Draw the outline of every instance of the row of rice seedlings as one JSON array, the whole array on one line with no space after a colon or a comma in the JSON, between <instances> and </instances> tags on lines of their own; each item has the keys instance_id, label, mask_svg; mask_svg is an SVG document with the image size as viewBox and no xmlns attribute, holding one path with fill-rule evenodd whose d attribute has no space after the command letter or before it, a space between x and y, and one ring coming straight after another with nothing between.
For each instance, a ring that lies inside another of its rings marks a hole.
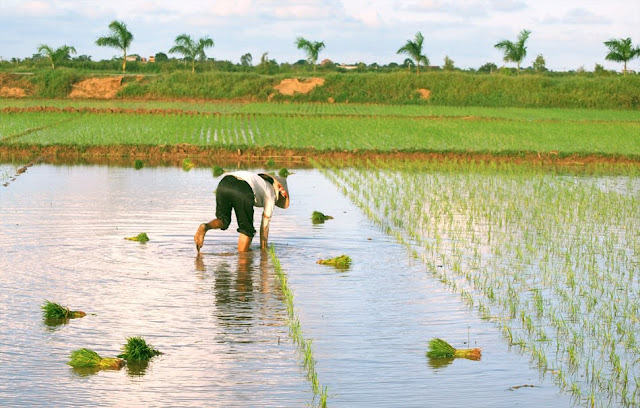
<instances>
[{"instance_id":1,"label":"row of rice seedlings","mask_svg":"<svg viewBox=\"0 0 640 408\"><path fill-rule=\"evenodd\" d=\"M580 180L545 174L528 174L514 169L483 175L465 167L446 173L412 172L377 170L366 172L350 169L331 172L330 176L373 219L407 245L415 256L423 258L429 270L484 316L500 324L511 343L523 346L544 373L552 362L558 384L579 398L593 397L604 401L611 397L625 405L637 403L638 395L637 380L640 374L633 364L639 357L634 335L640 328L636 319L638 307L638 277L634 273L633 255L640 239L633 225L639 221L637 199L628 191L603 191L601 185L584 183ZM384 191L397 191L392 200L383 201ZM626 184L636 192L639 181L635 178ZM583 380L587 366L591 376ZM491 313L497 306L499 313Z\"/></svg>"},{"instance_id":2,"label":"row of rice seedlings","mask_svg":"<svg viewBox=\"0 0 640 408\"><path fill-rule=\"evenodd\" d=\"M219 113L226 114L241 113L271 115L293 114L313 116L381 116L430 117L464 117L518 120L595 121L640 121L636 112L627 110L560 109L552 108L511 108L505 107L497 108L464 106L402 105L347 104L291 103L268 103L262 102L242 103L214 101L204 102L145 100L117 100L39 99L6 99L0 99L0 109L8 108L51 107L62 109L67 107L101 109L158 109L192 111L204 113Z\"/></svg>"},{"instance_id":3,"label":"row of rice seedlings","mask_svg":"<svg viewBox=\"0 0 640 408\"><path fill-rule=\"evenodd\" d=\"M334 117L329 120L323 117L306 116L254 115L131 115L86 114L75 114L78 120L33 132L19 138L18 142L40 144L107 145L119 144L140 145L173 145L183 143L205 146L269 146L286 148L347 149L401 150L507 152L530 151L556 151L560 153L594 153L634 155L640 154L640 140L633 136L640 132L640 123L632 122L611 123L495 121L452 119L435 120L392 117Z\"/></svg>"},{"instance_id":4,"label":"row of rice seedlings","mask_svg":"<svg viewBox=\"0 0 640 408\"><path fill-rule=\"evenodd\" d=\"M314 401L317 396L318 407L327 407L328 387L324 387L320 384L315 366L316 362L313 356L312 340L304 338L298 315L296 315L293 297L293 293L288 284L288 278L286 274L283 270L279 260L276 255L274 246L270 246L269 253L274 266L275 273L280 285L281 290L284 296L284 301L287 312L287 320L289 327L289 332L294 342L297 346L303 359L303 363L304 367L307 371L307 379L310 381L314 395Z\"/></svg>"},{"instance_id":5,"label":"row of rice seedlings","mask_svg":"<svg viewBox=\"0 0 640 408\"><path fill-rule=\"evenodd\" d=\"M27 112L25 113L0 113L0 142L9 142L33 132L53 126L73 119L79 116L67 113L45 113Z\"/></svg>"}]
</instances>

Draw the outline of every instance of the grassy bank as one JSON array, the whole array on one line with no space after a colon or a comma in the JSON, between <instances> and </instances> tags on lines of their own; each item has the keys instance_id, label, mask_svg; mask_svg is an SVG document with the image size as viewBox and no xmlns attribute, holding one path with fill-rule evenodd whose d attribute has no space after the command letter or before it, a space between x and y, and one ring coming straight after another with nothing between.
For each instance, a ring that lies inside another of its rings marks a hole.
<instances>
[{"instance_id":1,"label":"grassy bank","mask_svg":"<svg viewBox=\"0 0 640 408\"><path fill-rule=\"evenodd\" d=\"M340 103L416 104L436 106L518 107L614 109L640 110L640 76L609 76L605 77L524 75L518 76L477 74L454 72L428 72L417 75L404 72L382 73L332 73L322 74L327 82L308 93L289 96L279 94L274 88L285 76L279 75L273 76L250 73L209 72L194 74L182 72L177 73L125 77L117 98L172 99L185 99L263 101L326 102L330 99ZM67 69L61 69L54 71L38 72L32 75L0 74L0 88L22 88L28 97L53 98L67 98L73 84L93 74ZM430 90L429 100L422 99L418 89Z\"/></svg>"}]
</instances>

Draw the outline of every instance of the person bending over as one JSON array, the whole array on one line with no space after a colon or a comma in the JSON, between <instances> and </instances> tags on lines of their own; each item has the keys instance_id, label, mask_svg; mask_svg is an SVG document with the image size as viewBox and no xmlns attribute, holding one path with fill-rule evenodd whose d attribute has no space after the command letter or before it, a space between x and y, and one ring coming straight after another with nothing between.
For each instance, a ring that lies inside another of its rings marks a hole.
<instances>
[{"instance_id":1,"label":"person bending over","mask_svg":"<svg viewBox=\"0 0 640 408\"><path fill-rule=\"evenodd\" d=\"M228 174L219 182L216 192L216 218L199 226L194 237L196 248L199 253L203 245L206 232L212 229L227 230L231 221L231 211L234 210L238 226L239 237L238 242L238 251L243 252L247 251L256 232L253 223L254 207L264 207L260 228L260 245L262 250L267 248L270 220L275 206L285 209L289 206L290 201L286 178L265 174L256 174L246 171L237 171Z\"/></svg>"}]
</instances>

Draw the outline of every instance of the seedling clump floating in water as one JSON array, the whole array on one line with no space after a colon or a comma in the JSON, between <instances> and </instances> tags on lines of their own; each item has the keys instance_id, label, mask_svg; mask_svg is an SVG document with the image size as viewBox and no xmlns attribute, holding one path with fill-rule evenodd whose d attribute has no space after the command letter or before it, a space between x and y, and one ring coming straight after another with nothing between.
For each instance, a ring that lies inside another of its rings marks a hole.
<instances>
[{"instance_id":1,"label":"seedling clump floating in water","mask_svg":"<svg viewBox=\"0 0 640 408\"><path fill-rule=\"evenodd\" d=\"M456 357L465 358L473 360L480 360L481 356L481 348L467 349L456 349L444 340L438 338L434 338L429 343L429 349L426 354L429 358L449 358Z\"/></svg>"},{"instance_id":2,"label":"seedling clump floating in water","mask_svg":"<svg viewBox=\"0 0 640 408\"><path fill-rule=\"evenodd\" d=\"M129 237L125 237L126 240L142 242L143 243L149 241L149 238L145 232L138 234L137 236Z\"/></svg>"},{"instance_id":3,"label":"seedling clump floating in water","mask_svg":"<svg viewBox=\"0 0 640 408\"><path fill-rule=\"evenodd\" d=\"M320 260L317 261L318 264L334 266L334 267L344 269L349 268L351 264L351 258L347 255L342 255L340 256L328 259Z\"/></svg>"},{"instance_id":4,"label":"seedling clump floating in water","mask_svg":"<svg viewBox=\"0 0 640 408\"><path fill-rule=\"evenodd\" d=\"M138 159L136 159L134 163L134 168L137 170L142 169L144 166L144 162L142 160Z\"/></svg>"},{"instance_id":5,"label":"seedling clump floating in water","mask_svg":"<svg viewBox=\"0 0 640 408\"><path fill-rule=\"evenodd\" d=\"M125 365L125 361L118 358L103 358L94 351L86 348L82 348L72 352L70 356L70 360L68 364L72 367L77 368L114 369L120 369Z\"/></svg>"},{"instance_id":6,"label":"seedling clump floating in water","mask_svg":"<svg viewBox=\"0 0 640 408\"><path fill-rule=\"evenodd\" d=\"M48 320L65 319L80 318L86 316L86 313L82 311L72 311L68 308L56 303L45 300L45 303L41 307L43 314L44 318Z\"/></svg>"},{"instance_id":7,"label":"seedling clump floating in water","mask_svg":"<svg viewBox=\"0 0 640 408\"><path fill-rule=\"evenodd\" d=\"M192 169L195 165L190 159L186 158L182 161L182 166L183 170L188 171Z\"/></svg>"},{"instance_id":8,"label":"seedling clump floating in water","mask_svg":"<svg viewBox=\"0 0 640 408\"><path fill-rule=\"evenodd\" d=\"M225 171L222 167L215 165L217 166L214 166L212 171L214 177L218 177L222 175Z\"/></svg>"},{"instance_id":9,"label":"seedling clump floating in water","mask_svg":"<svg viewBox=\"0 0 640 408\"><path fill-rule=\"evenodd\" d=\"M128 361L149 361L152 357L163 354L157 350L153 349L152 346L147 344L145 340L141 337L128 337L127 342L122 348L123 353L117 356L120 358L122 358Z\"/></svg>"},{"instance_id":10,"label":"seedling clump floating in water","mask_svg":"<svg viewBox=\"0 0 640 408\"><path fill-rule=\"evenodd\" d=\"M285 178L289 176L287 175L293 174L289 172L287 168L283 168L279 170L278 174L279 176Z\"/></svg>"},{"instance_id":11,"label":"seedling clump floating in water","mask_svg":"<svg viewBox=\"0 0 640 408\"><path fill-rule=\"evenodd\" d=\"M326 215L318 211L314 211L312 214L312 222L313 224L317 224L324 223L324 221L334 218L332 216Z\"/></svg>"},{"instance_id":12,"label":"seedling clump floating in water","mask_svg":"<svg viewBox=\"0 0 640 408\"><path fill-rule=\"evenodd\" d=\"M273 159L269 159L265 164L266 167L269 168L274 168L276 165L275 161Z\"/></svg>"}]
</instances>

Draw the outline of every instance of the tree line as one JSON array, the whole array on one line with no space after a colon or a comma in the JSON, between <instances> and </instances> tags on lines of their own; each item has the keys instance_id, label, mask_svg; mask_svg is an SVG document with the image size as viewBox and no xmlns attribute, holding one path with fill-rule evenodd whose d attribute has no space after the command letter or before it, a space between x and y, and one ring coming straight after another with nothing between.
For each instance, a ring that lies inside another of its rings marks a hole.
<instances>
[{"instance_id":1,"label":"tree line","mask_svg":"<svg viewBox=\"0 0 640 408\"><path fill-rule=\"evenodd\" d=\"M214 46L214 41L207 36L196 40L187 34L182 34L176 37L174 46L169 49L169 53L182 55L184 62L191 62L191 71L195 72L196 60L206 60L205 50ZM122 52L122 72L126 72L127 58L127 53L134 38L124 22L115 20L109 24L109 34L98 38L95 43L99 46L114 48ZM526 43L532 32L525 29L520 32L516 41L502 40L495 44L495 48L503 52L503 62L516 64L516 74L520 73L522 63L527 54ZM613 39L603 42L608 51L604 59L624 64L623 69L624 76L628 71L627 66L628 62L640 56L640 46L634 46L630 38ZM409 57L402 64L410 70L413 66L419 76L421 65L428 68L430 61L424 51L424 35L419 31L413 39L408 39L404 45L397 50L397 54L405 54ZM76 49L72 46L64 45L55 49L49 45L41 44L38 48L38 53L48 59L53 70L60 62L70 60L72 54L76 54ZM294 43L298 49L303 50L315 73L320 52L325 48L324 42L311 41L299 36ZM546 62L542 54L538 54L533 64L533 69L537 72L546 70ZM252 55L248 53L242 56L240 60L242 66L252 66ZM444 70L454 70L454 61L445 56ZM261 58L260 65L265 66L276 62L268 59L268 53L264 53ZM481 67L479 71L488 68L493 70L496 64L488 63ZM600 68L597 63L595 71Z\"/></svg>"}]
</instances>

